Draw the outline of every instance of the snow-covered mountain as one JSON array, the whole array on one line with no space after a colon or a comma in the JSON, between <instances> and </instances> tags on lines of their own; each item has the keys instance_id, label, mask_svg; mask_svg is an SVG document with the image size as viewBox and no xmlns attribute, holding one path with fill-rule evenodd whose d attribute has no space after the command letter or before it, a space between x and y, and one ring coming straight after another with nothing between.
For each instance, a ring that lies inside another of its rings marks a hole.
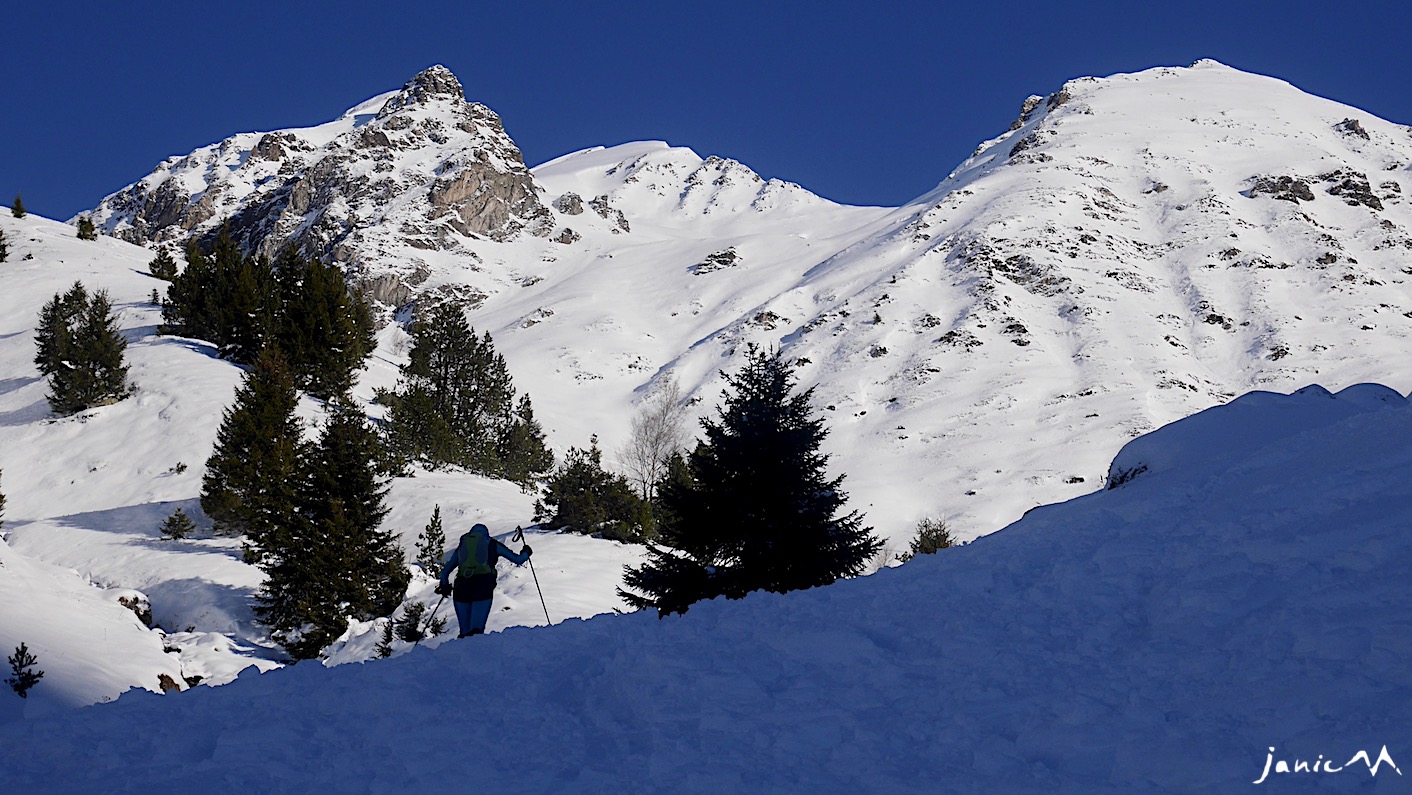
<instances>
[{"instance_id":1,"label":"snow-covered mountain","mask_svg":"<svg viewBox=\"0 0 1412 795\"><path fill-rule=\"evenodd\" d=\"M1334 390L1370 380L1408 391L1412 302L1406 283L1412 246L1410 130L1273 80L1206 63L1075 82L1024 102L1015 123L919 200L899 208L842 206L733 162L650 141L589 149L528 169L492 111L466 101L455 77L438 67L320 127L240 135L161 165L147 178L105 200L93 216L110 235L85 243L60 223L0 215L12 254L0 267L0 488L7 496L3 555L24 578L0 598L0 650L27 641L55 664L37 703L77 704L110 698L129 685L157 689L172 669L218 684L247 666L272 667L248 607L260 580L227 540L158 541L159 522L177 506L196 513L202 467L240 372L197 341L157 337L150 248L214 233L222 225L266 252L288 240L328 255L391 310L428 295L456 295L474 304L473 324L490 332L559 451L599 434L611 459L639 402L666 377L676 378L702 415L718 403L721 375L748 341L782 346L833 429L827 448L857 507L897 551L921 516L946 518L961 539L992 532L1032 508L1099 489L1113 452L1133 437L1256 388L1289 391L1317 382ZM33 358L38 307L76 280L111 291L130 345L135 397L64 421L50 420ZM452 527L482 519L500 534L529 519L533 497L504 484L442 472L394 482L388 521L409 549L437 503ZM554 621L615 610L621 566L639 559L636 548L574 536L546 536L533 542ZM544 623L526 571L506 571L492 629ZM395 380L408 337L390 322L355 392L364 401ZM111 605L134 588L148 595L162 639ZM367 659L376 640L373 626L354 626L330 662ZM74 650L100 632L124 645L122 655ZM84 673L114 655L126 661L111 681ZM418 580L410 597L426 598L430 583ZM305 404L305 421L318 423L319 407ZM93 605L66 596L81 585Z\"/></svg>"},{"instance_id":2,"label":"snow-covered mountain","mask_svg":"<svg viewBox=\"0 0 1412 795\"><path fill-rule=\"evenodd\" d=\"M737 162L651 142L587 149L529 170L493 112L465 101L457 79L440 66L320 127L240 135L161 165L150 176L105 200L93 214L103 230L141 243L210 234L223 223L266 251L289 239L346 263L352 278L393 306L427 293L454 293L477 303L473 323L492 332L562 448L598 433L610 450L623 440L634 405L664 376L674 375L705 413L719 398L719 372L747 340L781 346L801 363L835 431L830 446L857 502L883 534L900 539L921 516L946 517L964 538L992 531L1034 506L1094 489L1112 448L1140 433L1254 388L1293 389L1316 380L1333 388L1370 380L1410 389L1412 301L1406 284L1412 225L1409 129L1270 79L1204 60L1191 66L1072 81L1050 95L1026 99L1017 119L926 195L898 209L838 206L792 184L764 179Z\"/></svg>"},{"instance_id":3,"label":"snow-covered mountain","mask_svg":"<svg viewBox=\"0 0 1412 795\"><path fill-rule=\"evenodd\" d=\"M1411 404L1390 388L1363 384L1333 395L1315 386L1291 395L1253 393L1135 440L1112 463L1119 486L1033 512L997 534L875 575L803 592L707 602L663 622L646 613L601 617L545 630L518 629L364 665L322 670L305 664L166 699L134 694L109 705L0 726L0 789L17 792L169 792L198 785L205 791L433 791L472 771L479 786L516 791L1128 793L1237 791L1259 781L1279 791L1404 791L1412 753L1406 706L1412 698L1412 605L1405 574L1412 562ZM1317 760L1331 763L1319 772L1287 772ZM487 749L468 764L463 747Z\"/></svg>"}]
</instances>

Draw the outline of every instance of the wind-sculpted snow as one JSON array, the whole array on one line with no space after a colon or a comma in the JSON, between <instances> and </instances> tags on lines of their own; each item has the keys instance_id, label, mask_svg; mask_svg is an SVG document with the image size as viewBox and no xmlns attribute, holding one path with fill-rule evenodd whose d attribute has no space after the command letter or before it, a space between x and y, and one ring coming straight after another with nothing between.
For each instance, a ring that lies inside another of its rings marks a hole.
<instances>
[{"instance_id":1,"label":"wind-sculpted snow","mask_svg":"<svg viewBox=\"0 0 1412 795\"><path fill-rule=\"evenodd\" d=\"M682 617L608 616L454 642L384 661L330 669L301 665L166 699L136 694L85 711L0 727L0 786L8 791L165 792L198 781L204 790L368 791L437 789L473 773L477 786L522 792L604 791L1019 792L1217 792L1250 788L1270 760L1329 759L1341 772L1268 773L1271 791L1401 791L1412 757L1405 707L1412 697L1412 595L1404 585L1412 557L1411 406L1384 387L1360 387L1334 395L1315 387L1290 396L1257 393L1159 430L1131 446L1159 466L1122 486L1037 510L997 534L874 575L805 592L702 603ZM1357 753L1376 759L1386 753L1374 779Z\"/></svg>"}]
</instances>

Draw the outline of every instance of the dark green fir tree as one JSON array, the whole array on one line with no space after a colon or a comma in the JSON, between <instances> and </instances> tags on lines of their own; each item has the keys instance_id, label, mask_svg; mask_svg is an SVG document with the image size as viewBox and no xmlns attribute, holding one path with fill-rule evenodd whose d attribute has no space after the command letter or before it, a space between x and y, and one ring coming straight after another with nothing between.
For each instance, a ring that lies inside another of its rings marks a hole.
<instances>
[{"instance_id":1,"label":"dark green fir tree","mask_svg":"<svg viewBox=\"0 0 1412 795\"><path fill-rule=\"evenodd\" d=\"M438 575L446 549L446 538L443 527L439 505L436 505L428 523L418 538L417 547L417 562L423 570L432 576Z\"/></svg>"},{"instance_id":2,"label":"dark green fir tree","mask_svg":"<svg viewBox=\"0 0 1412 795\"><path fill-rule=\"evenodd\" d=\"M726 377L727 389L716 419L702 419L705 438L688 457L689 478L663 484L661 498L670 519L658 526L667 548L650 546L646 563L626 571L624 597L632 607L654 607L662 614L685 611L693 602L722 595L737 599L754 590L782 592L817 586L859 574L882 545L856 512L840 515L847 498L838 479L826 475L827 456L819 451L828 430L810 408L812 389L796 394L793 366L776 351L767 353L751 345L743 369Z\"/></svg>"},{"instance_id":3,"label":"dark green fir tree","mask_svg":"<svg viewBox=\"0 0 1412 795\"><path fill-rule=\"evenodd\" d=\"M180 540L188 537L197 530L194 522L185 513L183 509L178 508L175 512L168 516L161 526L160 531L163 538L171 540Z\"/></svg>"},{"instance_id":4,"label":"dark green fir tree","mask_svg":"<svg viewBox=\"0 0 1412 795\"><path fill-rule=\"evenodd\" d=\"M77 237L81 240L92 241L97 239L97 233L96 228L90 217L85 215L80 217L77 226Z\"/></svg>"},{"instance_id":5,"label":"dark green fir tree","mask_svg":"<svg viewBox=\"0 0 1412 795\"><path fill-rule=\"evenodd\" d=\"M298 511L306 443L302 440L300 424L295 414L297 398L293 377L282 355L274 349L265 350L246 373L232 403L224 413L213 453L206 463L201 499L202 510L211 518L216 535L244 536L247 561L257 562L273 550L288 548L290 527Z\"/></svg>"},{"instance_id":6,"label":"dark green fir tree","mask_svg":"<svg viewBox=\"0 0 1412 795\"><path fill-rule=\"evenodd\" d=\"M391 613L401 603L409 578L401 550L393 534L380 528L385 513L386 480L379 465L379 439L362 413L346 405L335 404L321 437L308 456L308 471L300 487L300 509L287 545L268 547L262 563L267 575L256 612L295 659L314 657L346 628L348 619L366 620Z\"/></svg>"},{"instance_id":7,"label":"dark green fir tree","mask_svg":"<svg viewBox=\"0 0 1412 795\"><path fill-rule=\"evenodd\" d=\"M100 291L90 296L79 282L67 294L54 296L41 311L36 337L37 351L35 361L41 373L49 378L50 391L48 398L52 411L61 416L67 416L94 407L118 402L129 394L125 359L126 341L119 328L106 291Z\"/></svg>"},{"instance_id":8,"label":"dark green fir tree","mask_svg":"<svg viewBox=\"0 0 1412 795\"><path fill-rule=\"evenodd\" d=\"M0 264L7 260L9 252L8 246L8 242L4 233L3 230L0 230Z\"/></svg>"},{"instance_id":9,"label":"dark green fir tree","mask_svg":"<svg viewBox=\"0 0 1412 795\"><path fill-rule=\"evenodd\" d=\"M554 455L547 445L544 431L534 416L530 398L527 394L521 396L509 428L502 438L498 454L501 462L502 476L528 490L554 468Z\"/></svg>"},{"instance_id":10,"label":"dark green fir tree","mask_svg":"<svg viewBox=\"0 0 1412 795\"><path fill-rule=\"evenodd\" d=\"M307 260L297 255L292 247L287 247L274 264L281 304L276 330L277 343L288 357L301 387L314 397L329 400L348 391L353 383L355 373L375 347L371 315L365 302L349 292L343 273L335 266L316 260Z\"/></svg>"},{"instance_id":11,"label":"dark green fir tree","mask_svg":"<svg viewBox=\"0 0 1412 795\"><path fill-rule=\"evenodd\" d=\"M646 535L646 503L638 497L630 482L622 476L604 469L597 438L593 436L588 449L570 448L560 466L546 480L541 498L535 502L535 520L547 528L599 535L624 541L643 541Z\"/></svg>"},{"instance_id":12,"label":"dark green fir tree","mask_svg":"<svg viewBox=\"0 0 1412 795\"><path fill-rule=\"evenodd\" d=\"M12 674L4 680L22 698L27 698L28 691L37 684L44 675L43 671L36 669L37 659L28 649L26 643L21 643L8 659Z\"/></svg>"},{"instance_id":13,"label":"dark green fir tree","mask_svg":"<svg viewBox=\"0 0 1412 795\"><path fill-rule=\"evenodd\" d=\"M178 270L176 262L167 248L162 247L148 265L149 272L152 276L165 281L172 281L176 277Z\"/></svg>"},{"instance_id":14,"label":"dark green fir tree","mask_svg":"<svg viewBox=\"0 0 1412 795\"><path fill-rule=\"evenodd\" d=\"M516 427L525 423L516 417L515 390L504 358L496 352L490 334L478 336L466 321L463 309L452 301L435 307L412 327L413 344L408 363L402 369L402 385L398 392L386 397L390 407L388 426L389 442L394 452L404 460L418 460L432 467L453 465L491 476L507 476L507 466L501 455L515 447L527 453L512 474L520 479L534 454L525 444L531 444L537 426L525 425L519 432L523 439L515 441Z\"/></svg>"},{"instance_id":15,"label":"dark green fir tree","mask_svg":"<svg viewBox=\"0 0 1412 795\"><path fill-rule=\"evenodd\" d=\"M11 208L12 216L18 219L26 217L27 213L21 195L17 194L12 204Z\"/></svg>"}]
</instances>

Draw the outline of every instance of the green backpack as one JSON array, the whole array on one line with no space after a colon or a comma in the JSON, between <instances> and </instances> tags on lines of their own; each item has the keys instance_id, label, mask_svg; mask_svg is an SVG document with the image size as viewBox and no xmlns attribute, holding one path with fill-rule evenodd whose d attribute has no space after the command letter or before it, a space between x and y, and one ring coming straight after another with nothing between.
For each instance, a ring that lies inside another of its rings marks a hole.
<instances>
[{"instance_id":1,"label":"green backpack","mask_svg":"<svg viewBox=\"0 0 1412 795\"><path fill-rule=\"evenodd\" d=\"M492 541L486 527L478 524L460 538L458 578L466 578L493 573L495 569L491 559L491 549Z\"/></svg>"}]
</instances>

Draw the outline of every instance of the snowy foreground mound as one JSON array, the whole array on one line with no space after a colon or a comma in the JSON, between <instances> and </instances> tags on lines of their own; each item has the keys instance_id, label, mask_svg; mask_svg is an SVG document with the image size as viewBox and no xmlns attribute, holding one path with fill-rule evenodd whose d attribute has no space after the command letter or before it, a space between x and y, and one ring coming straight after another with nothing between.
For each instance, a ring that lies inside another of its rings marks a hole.
<instances>
[{"instance_id":1,"label":"snowy foreground mound","mask_svg":"<svg viewBox=\"0 0 1412 795\"><path fill-rule=\"evenodd\" d=\"M509 791L963 791L968 792L1233 791L1258 780L1273 745L1277 759L1346 761L1365 748L1375 760L1383 745L1403 773L1384 763L1374 780L1360 761L1337 773L1270 774L1266 787L1405 791L1412 773L1412 730L1406 716L1412 693L1412 594L1405 581L1412 564L1412 404L1384 387L1364 385L1333 395L1315 386L1289 396L1254 393L1136 439L1114 461L1123 485L1033 512L999 533L876 575L808 592L707 603L664 622L643 613L508 631L384 661L326 669L312 664L242 677L230 686L165 697L135 692L107 705L9 724L0 729L0 791L170 792L196 782L209 791L356 791L430 791L473 776L478 785Z\"/></svg>"}]
</instances>

